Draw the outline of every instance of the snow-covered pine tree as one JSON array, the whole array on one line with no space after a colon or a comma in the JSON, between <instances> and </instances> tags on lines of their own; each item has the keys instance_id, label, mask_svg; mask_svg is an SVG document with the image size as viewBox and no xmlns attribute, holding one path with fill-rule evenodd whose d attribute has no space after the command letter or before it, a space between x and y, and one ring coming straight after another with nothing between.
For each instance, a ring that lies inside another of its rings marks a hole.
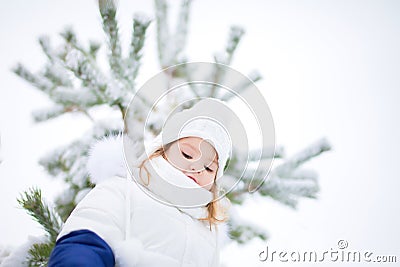
<instances>
[{"instance_id":1,"label":"snow-covered pine tree","mask_svg":"<svg viewBox=\"0 0 400 267\"><path fill-rule=\"evenodd\" d=\"M46 238L31 245L26 255L26 266L46 266L49 255L61 226L80 199L94 186L86 170L88 150L93 142L105 136L120 134L124 127L123 117L130 101L137 89L135 83L140 67L142 51L145 40L146 31L151 21L142 15L135 15L133 21L133 30L128 55L123 55L116 16L117 8L114 0L98 0L108 51L109 74L101 69L96 58L101 44L90 41L88 46L82 45L72 28L62 31L63 44L57 48L53 48L48 37L39 37L39 43L48 60L43 69L37 73L33 73L20 63L12 70L19 76L46 94L54 103L53 107L34 112L33 116L36 122L48 121L70 112L78 112L90 119L93 124L92 128L79 139L66 146L58 148L41 159L40 163L52 177L64 180L68 187L66 191L55 200L55 210L51 209L43 200L39 189L32 189L22 194L18 201L29 214L42 225L47 233ZM278 147L275 152L267 153L267 159L275 158L282 163L271 170L268 181L262 184L258 190L252 194L247 193L250 177L244 176L241 182L228 196L234 206L241 205L246 198L258 195L275 199L285 205L295 208L300 198L315 198L319 190L317 176L315 172L301 168L304 163L330 149L330 145L325 139L321 139L294 156L285 159L283 147ZM183 53L187 39L191 0L183 0L174 33L168 22L168 6L166 0L155 0L155 17L160 68L163 68L188 61ZM231 235L238 243L244 243L256 237L266 240L267 236L265 229L259 229L250 222L244 222L232 213L231 222ZM230 31L225 50L214 55L215 62L230 65L244 32L240 26L233 26ZM120 117L98 120L93 119L90 115L90 110L99 105L108 106L111 110L120 112ZM234 166L240 166L241 156L239 152L236 157L232 158L226 173L227 177L234 177L242 173ZM188 74L186 69L169 74L168 80L179 79ZM248 75L254 83L261 79L261 75L254 70ZM218 70L214 72L214 81L223 81L224 73ZM217 96L218 88L207 91L208 96ZM173 98L164 109L171 110L176 102ZM2 251L5 261L11 262L12 253L7 259L8 251ZM136 117L137 123L144 121L144 115L139 112ZM155 124L152 130L156 133L160 131L160 125ZM251 151L256 156L260 151ZM247 84L242 84L244 91ZM258 148L262 150L271 148Z\"/></svg>"}]
</instances>

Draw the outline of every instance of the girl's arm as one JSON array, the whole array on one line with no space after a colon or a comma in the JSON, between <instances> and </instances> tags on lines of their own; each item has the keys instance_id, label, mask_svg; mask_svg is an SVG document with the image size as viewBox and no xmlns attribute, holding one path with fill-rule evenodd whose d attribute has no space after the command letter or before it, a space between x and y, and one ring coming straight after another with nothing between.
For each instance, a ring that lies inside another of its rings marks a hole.
<instances>
[{"instance_id":1,"label":"girl's arm","mask_svg":"<svg viewBox=\"0 0 400 267\"><path fill-rule=\"evenodd\" d=\"M125 239L125 206L126 180L118 177L113 177L99 184L86 195L78 204L65 223L59 236L55 247L50 257L49 266L114 266L114 247Z\"/></svg>"},{"instance_id":2,"label":"girl's arm","mask_svg":"<svg viewBox=\"0 0 400 267\"><path fill-rule=\"evenodd\" d=\"M91 266L106 267L113 267L115 261L113 253L108 244L95 233L88 230L78 230L64 236L58 240L54 249L53 250L47 267L61 267L78 266L87 267Z\"/></svg>"}]
</instances>

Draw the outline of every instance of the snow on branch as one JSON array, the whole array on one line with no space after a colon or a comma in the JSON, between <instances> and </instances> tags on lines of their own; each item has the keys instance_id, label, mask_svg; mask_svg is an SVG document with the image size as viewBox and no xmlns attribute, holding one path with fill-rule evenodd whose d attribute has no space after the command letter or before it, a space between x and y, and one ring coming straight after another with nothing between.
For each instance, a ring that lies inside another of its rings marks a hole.
<instances>
[{"instance_id":1,"label":"snow on branch","mask_svg":"<svg viewBox=\"0 0 400 267\"><path fill-rule=\"evenodd\" d=\"M161 68L165 68L185 61L185 57L181 55L186 44L189 22L189 11L192 0L184 0L182 1L175 31L171 35L168 20L168 6L165 0L155 0L156 11L157 31L157 38L159 59Z\"/></svg>"},{"instance_id":2,"label":"snow on branch","mask_svg":"<svg viewBox=\"0 0 400 267\"><path fill-rule=\"evenodd\" d=\"M253 164L256 162L250 162L244 172L237 166L243 166L243 162L233 160L233 166L227 170L227 174L234 176L235 174L242 173L241 182L229 195L233 202L242 203L244 194L250 192L249 185L260 185L257 192L263 196L268 196L293 208L297 206L298 200L303 197L310 198L315 198L319 190L317 175L314 171L307 170L298 168L303 164L313 158L326 151L330 150L330 145L326 139L321 139L294 156L286 160L280 165L271 170L267 178L264 178L265 170L258 170L258 164Z\"/></svg>"},{"instance_id":3,"label":"snow on branch","mask_svg":"<svg viewBox=\"0 0 400 267\"><path fill-rule=\"evenodd\" d=\"M180 52L184 50L186 43L188 31L189 21L189 11L192 0L183 0L181 4L181 6L174 36L172 37L173 43L174 41L173 47L175 48L174 53L175 57L179 56Z\"/></svg>"},{"instance_id":4,"label":"snow on branch","mask_svg":"<svg viewBox=\"0 0 400 267\"><path fill-rule=\"evenodd\" d=\"M53 88L53 84L47 79L37 74L34 74L31 72L24 66L20 63L18 63L17 66L12 69L15 74L16 74L23 79L30 83L35 87L46 93L49 93Z\"/></svg>"},{"instance_id":5,"label":"snow on branch","mask_svg":"<svg viewBox=\"0 0 400 267\"><path fill-rule=\"evenodd\" d=\"M290 175L290 173L300 165L304 163L326 151L330 151L331 147L330 143L324 138L322 138L297 154L293 156L282 164L274 169L274 173L278 176L282 177L286 177Z\"/></svg>"},{"instance_id":6,"label":"snow on branch","mask_svg":"<svg viewBox=\"0 0 400 267\"><path fill-rule=\"evenodd\" d=\"M33 111L32 114L33 118L35 122L42 122L47 120L52 119L66 113L66 111L63 105L56 104L51 107L47 108L45 108Z\"/></svg>"},{"instance_id":7,"label":"snow on branch","mask_svg":"<svg viewBox=\"0 0 400 267\"><path fill-rule=\"evenodd\" d=\"M240 244L246 243L246 242L250 241L255 238L259 238L262 240L267 240L269 235L265 229L255 224L248 220L243 219L240 215L239 211L236 207L232 207L229 213L230 221L229 219L230 230L229 234L234 240Z\"/></svg>"},{"instance_id":8,"label":"snow on branch","mask_svg":"<svg viewBox=\"0 0 400 267\"><path fill-rule=\"evenodd\" d=\"M162 69L171 65L171 58L172 56L170 50L170 34L169 29L167 11L168 13L168 8L167 4L165 0L155 0L155 13L157 24L157 36L158 54L161 67Z\"/></svg>"},{"instance_id":9,"label":"snow on branch","mask_svg":"<svg viewBox=\"0 0 400 267\"><path fill-rule=\"evenodd\" d=\"M107 41L110 53L109 54L109 63L113 74L115 78L119 79L123 79L123 73L122 56L120 40L118 29L118 23L116 19L116 14L117 10L115 1L109 0L99 0L99 9L101 16L103 29L107 37Z\"/></svg>"},{"instance_id":10,"label":"snow on branch","mask_svg":"<svg viewBox=\"0 0 400 267\"><path fill-rule=\"evenodd\" d=\"M151 22L151 20L146 16L142 14L135 14L133 21L133 29L130 47L130 51L129 56L127 60L126 68L124 76L129 83L133 90L134 88L134 81L137 76L140 64L140 60L142 56L142 51L144 44L147 29Z\"/></svg>"}]
</instances>

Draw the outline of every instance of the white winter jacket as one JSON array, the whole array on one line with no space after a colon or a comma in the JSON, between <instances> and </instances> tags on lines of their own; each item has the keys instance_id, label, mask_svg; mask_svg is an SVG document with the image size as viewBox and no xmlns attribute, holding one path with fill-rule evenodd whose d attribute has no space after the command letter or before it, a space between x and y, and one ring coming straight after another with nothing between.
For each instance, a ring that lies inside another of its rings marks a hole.
<instances>
[{"instance_id":1,"label":"white winter jacket","mask_svg":"<svg viewBox=\"0 0 400 267\"><path fill-rule=\"evenodd\" d=\"M180 266L195 267L219 266L219 257L220 247L227 242L227 228L224 223L210 229L208 222L197 220L207 215L205 207L189 208L178 208L174 206L169 206L150 196L137 183L127 178L124 166L120 140L114 139L106 139L94 149L88 164L92 179L98 182L94 189L89 192L78 204L64 225L58 239L74 231L86 229L94 232L106 242L113 251L116 261L116 266L148 267L153 266L176 267Z\"/></svg>"}]
</instances>

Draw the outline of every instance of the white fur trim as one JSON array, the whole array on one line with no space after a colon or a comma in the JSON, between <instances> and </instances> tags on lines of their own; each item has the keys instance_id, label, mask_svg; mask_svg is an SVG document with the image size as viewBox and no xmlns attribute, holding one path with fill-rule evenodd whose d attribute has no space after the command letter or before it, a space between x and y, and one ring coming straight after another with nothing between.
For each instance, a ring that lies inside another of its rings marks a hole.
<instances>
[{"instance_id":1,"label":"white fur trim","mask_svg":"<svg viewBox=\"0 0 400 267\"><path fill-rule=\"evenodd\" d=\"M117 175L125 178L127 171L124 161L123 147L122 136L116 136L106 137L97 141L91 148L89 151L89 158L87 164L87 169L89 173L91 181L96 184L108 178Z\"/></svg>"},{"instance_id":2,"label":"white fur trim","mask_svg":"<svg viewBox=\"0 0 400 267\"><path fill-rule=\"evenodd\" d=\"M219 223L217 226L217 236L219 247L220 249L230 243L231 239L229 232L230 230L228 223Z\"/></svg>"}]
</instances>

